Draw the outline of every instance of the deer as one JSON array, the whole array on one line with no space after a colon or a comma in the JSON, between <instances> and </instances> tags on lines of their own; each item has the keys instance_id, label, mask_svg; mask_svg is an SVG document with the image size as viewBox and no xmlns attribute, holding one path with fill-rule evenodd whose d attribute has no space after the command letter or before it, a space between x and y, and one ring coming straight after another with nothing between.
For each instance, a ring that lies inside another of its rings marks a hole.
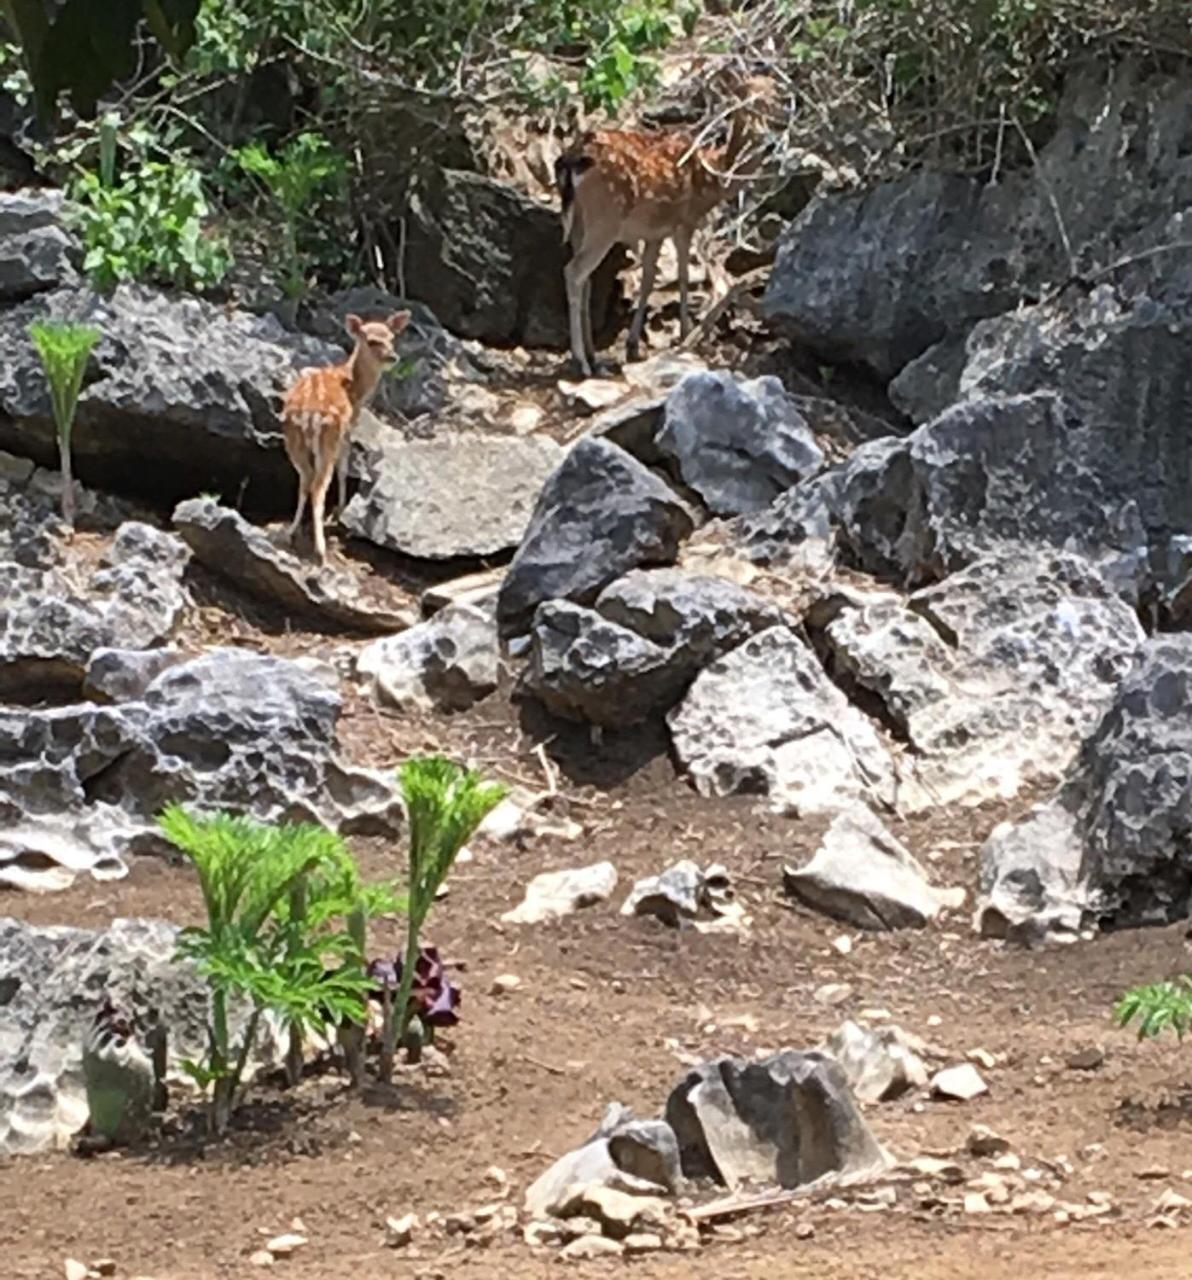
<instances>
[{"instance_id":1,"label":"deer","mask_svg":"<svg viewBox=\"0 0 1192 1280\"><path fill-rule=\"evenodd\" d=\"M681 340L690 334L689 267L692 239L706 217L744 184L732 172L755 131L755 119L750 107L760 94L749 94L734 110L727 143L722 147L698 146L685 131L594 130L582 134L555 162L555 180L562 204L563 239L573 251L564 271L568 308L572 359L583 376L590 376L596 360L591 327L590 278L615 244L641 244L641 287L626 344L626 359L637 360L661 245L669 238L674 242L678 261Z\"/></svg>"},{"instance_id":2,"label":"deer","mask_svg":"<svg viewBox=\"0 0 1192 1280\"><path fill-rule=\"evenodd\" d=\"M345 360L328 367L304 370L284 398L281 415L286 453L299 475L298 505L287 535L291 542L295 539L309 498L311 508L315 550L320 564L325 564L324 506L333 471L338 479L338 510L345 508L350 435L362 408L372 397L383 373L396 363L395 341L412 319L409 311L400 311L383 320L364 321L356 313L345 316L346 332L355 339L354 348Z\"/></svg>"}]
</instances>

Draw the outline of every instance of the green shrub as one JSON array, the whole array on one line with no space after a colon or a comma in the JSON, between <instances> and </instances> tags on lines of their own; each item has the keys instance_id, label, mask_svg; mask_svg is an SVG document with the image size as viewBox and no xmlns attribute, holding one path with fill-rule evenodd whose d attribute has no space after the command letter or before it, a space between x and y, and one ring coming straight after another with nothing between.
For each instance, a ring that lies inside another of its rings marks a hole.
<instances>
[{"instance_id":1,"label":"green shrub","mask_svg":"<svg viewBox=\"0 0 1192 1280\"><path fill-rule=\"evenodd\" d=\"M145 159L123 175L106 182L102 172L83 171L71 186L72 219L82 239L85 251L84 268L97 287L107 289L122 281L142 281L203 290L221 282L231 265L231 256L225 239L204 226L210 212L200 171L188 157L180 154L166 161Z\"/></svg>"},{"instance_id":2,"label":"green shrub","mask_svg":"<svg viewBox=\"0 0 1192 1280\"><path fill-rule=\"evenodd\" d=\"M1135 987L1124 994L1115 1006L1114 1015L1119 1026L1124 1027L1137 1022L1139 1039L1155 1038L1167 1031L1173 1032L1181 1041L1192 1026L1192 978L1185 975L1163 982Z\"/></svg>"}]
</instances>

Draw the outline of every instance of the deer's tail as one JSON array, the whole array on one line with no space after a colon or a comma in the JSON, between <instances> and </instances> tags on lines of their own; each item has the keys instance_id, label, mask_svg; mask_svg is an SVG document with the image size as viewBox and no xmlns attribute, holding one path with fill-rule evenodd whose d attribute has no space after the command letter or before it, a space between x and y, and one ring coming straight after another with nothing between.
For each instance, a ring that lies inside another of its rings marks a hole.
<instances>
[{"instance_id":1,"label":"deer's tail","mask_svg":"<svg viewBox=\"0 0 1192 1280\"><path fill-rule=\"evenodd\" d=\"M554 165L555 184L561 198L563 239L566 244L570 239L574 221L577 181L594 163L592 158L577 149L559 156Z\"/></svg>"}]
</instances>

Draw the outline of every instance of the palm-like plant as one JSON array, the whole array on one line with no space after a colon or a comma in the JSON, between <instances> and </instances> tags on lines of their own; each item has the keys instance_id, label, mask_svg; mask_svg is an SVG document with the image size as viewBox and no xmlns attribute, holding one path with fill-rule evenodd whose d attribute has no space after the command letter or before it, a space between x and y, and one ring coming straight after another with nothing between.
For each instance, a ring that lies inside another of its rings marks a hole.
<instances>
[{"instance_id":1,"label":"palm-like plant","mask_svg":"<svg viewBox=\"0 0 1192 1280\"><path fill-rule=\"evenodd\" d=\"M75 514L71 457L71 437L78 398L90 353L102 335L95 327L66 322L41 321L30 324L28 332L42 362L49 387L59 446L60 466L63 481L62 510L64 520L73 528Z\"/></svg>"},{"instance_id":2,"label":"palm-like plant","mask_svg":"<svg viewBox=\"0 0 1192 1280\"><path fill-rule=\"evenodd\" d=\"M406 959L419 957L419 934L438 893L461 848L490 811L503 799L508 789L502 784L483 781L480 775L442 757L412 757L399 769L399 781L409 824L409 852ZM388 983L383 986L384 1017L379 1075L384 1082L391 1079L395 1049L404 1038L411 1019L411 994L418 966L412 962L402 963L399 985L392 999Z\"/></svg>"},{"instance_id":3,"label":"palm-like plant","mask_svg":"<svg viewBox=\"0 0 1192 1280\"><path fill-rule=\"evenodd\" d=\"M328 1025L363 1021L367 986L360 949L349 931L335 929L330 892L307 893L312 881L317 887L342 881L345 852L339 837L314 825L269 826L226 814L198 818L173 805L161 815L160 825L167 838L192 862L198 873L207 915L206 927L185 928L179 936L178 954L195 962L212 990L206 1061L183 1064L202 1087L213 1087L208 1127L218 1135L228 1127L262 1014L276 1011L299 1036L308 1027L324 1032ZM229 999L238 996L249 1001L249 1017L238 1043L234 1043L229 1024Z\"/></svg>"}]
</instances>

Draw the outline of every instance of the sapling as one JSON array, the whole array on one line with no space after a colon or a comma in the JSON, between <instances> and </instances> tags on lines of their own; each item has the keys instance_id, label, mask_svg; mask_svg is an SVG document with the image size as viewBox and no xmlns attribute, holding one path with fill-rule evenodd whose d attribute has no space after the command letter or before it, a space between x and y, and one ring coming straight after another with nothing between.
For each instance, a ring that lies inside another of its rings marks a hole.
<instances>
[{"instance_id":1,"label":"sapling","mask_svg":"<svg viewBox=\"0 0 1192 1280\"><path fill-rule=\"evenodd\" d=\"M75 513L71 453L71 437L78 398L90 353L101 336L99 330L91 326L59 321L40 321L30 324L28 331L41 360L49 386L58 442L63 489L62 496L62 512L64 520L73 529Z\"/></svg>"},{"instance_id":2,"label":"sapling","mask_svg":"<svg viewBox=\"0 0 1192 1280\"><path fill-rule=\"evenodd\" d=\"M309 218L313 201L332 183L340 180L344 171L344 162L324 136L308 132L299 135L276 153L271 153L259 142L248 143L235 154L242 169L262 182L267 189L281 217L283 262L278 281L287 299L287 318L292 324L307 287L306 267L299 243L299 232L304 219Z\"/></svg>"},{"instance_id":3,"label":"sapling","mask_svg":"<svg viewBox=\"0 0 1192 1280\"><path fill-rule=\"evenodd\" d=\"M1172 980L1133 988L1125 993L1116 1004L1114 1014L1118 1025L1124 1028L1133 1022L1138 1022L1138 1039L1156 1038L1166 1031L1172 1031L1181 1042L1192 1026L1192 977L1182 975Z\"/></svg>"},{"instance_id":4,"label":"sapling","mask_svg":"<svg viewBox=\"0 0 1192 1280\"><path fill-rule=\"evenodd\" d=\"M239 1099L240 1086L264 1013L277 1012L289 1026L323 1031L330 1024L363 1019L367 984L358 947L347 931L334 929L332 917L318 918L306 898L302 913L290 911L291 896L301 882L322 872L334 872L343 849L338 837L315 825L270 826L223 814L199 818L174 805L161 814L160 825L167 838L192 862L198 873L207 916L206 926L181 930L178 954L195 962L211 989L207 1060L182 1064L202 1087L212 1089L208 1120L212 1134L224 1133ZM238 1040L233 1037L229 1017L229 1002L238 996L247 1002L248 1016Z\"/></svg>"},{"instance_id":5,"label":"sapling","mask_svg":"<svg viewBox=\"0 0 1192 1280\"><path fill-rule=\"evenodd\" d=\"M387 982L382 985L384 1019L379 1074L383 1082L391 1080L396 1046L404 1040L413 1011L411 996L418 970L419 935L437 895L461 848L487 815L504 797L508 789L502 784L483 781L480 775L443 757L412 757L399 769L399 781L409 823L409 851L407 921L407 939L396 992L390 999L391 988Z\"/></svg>"}]
</instances>

